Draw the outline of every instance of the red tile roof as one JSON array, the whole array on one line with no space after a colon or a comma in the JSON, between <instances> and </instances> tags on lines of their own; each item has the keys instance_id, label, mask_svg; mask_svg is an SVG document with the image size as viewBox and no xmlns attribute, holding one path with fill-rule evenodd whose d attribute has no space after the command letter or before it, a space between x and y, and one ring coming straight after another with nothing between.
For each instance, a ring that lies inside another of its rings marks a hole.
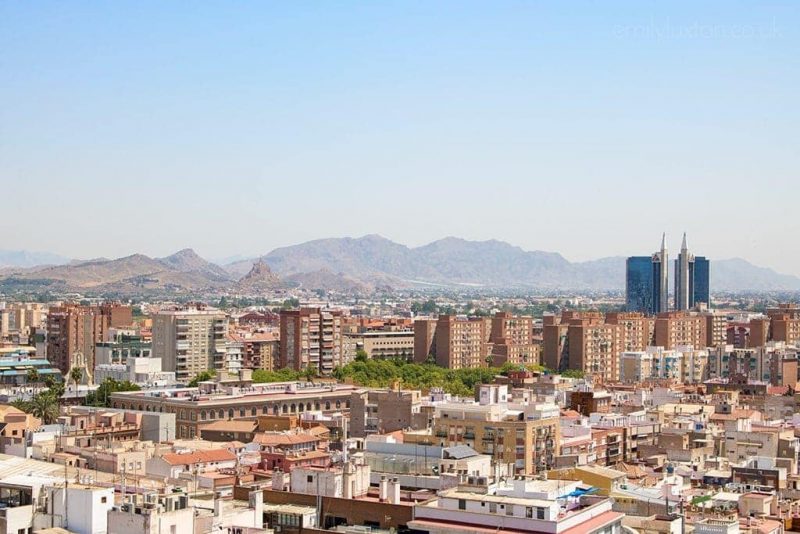
<instances>
[{"instance_id":1,"label":"red tile roof","mask_svg":"<svg viewBox=\"0 0 800 534\"><path fill-rule=\"evenodd\" d=\"M189 453L168 453L163 455L162 459L170 465L191 465L201 463L219 462L232 461L236 459L236 455L225 449L216 449L205 451L196 451Z\"/></svg>"}]
</instances>

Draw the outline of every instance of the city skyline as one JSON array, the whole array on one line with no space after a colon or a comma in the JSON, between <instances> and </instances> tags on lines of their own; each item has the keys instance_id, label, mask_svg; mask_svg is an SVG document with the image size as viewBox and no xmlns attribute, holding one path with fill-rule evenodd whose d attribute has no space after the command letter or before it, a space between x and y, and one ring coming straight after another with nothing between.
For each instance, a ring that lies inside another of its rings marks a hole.
<instances>
[{"instance_id":1,"label":"city skyline","mask_svg":"<svg viewBox=\"0 0 800 534\"><path fill-rule=\"evenodd\" d=\"M655 233L688 231L711 258L741 257L781 272L800 274L800 251L782 244L799 227L788 202L776 202L776 193L795 188L797 161L795 88L800 80L794 56L800 26L797 5L784 3L745 9L722 3L677 6L628 4L624 10L591 5L577 11L561 4L487 6L468 2L417 5L381 4L342 10L326 5L242 6L206 4L190 12L171 5L71 5L43 2L2 4L4 72L0 86L0 175L4 186L3 249L45 250L76 258L119 257L134 251L162 257L187 246L210 258L262 254L273 248L327 236L358 236L375 232L412 247L448 235L478 240L497 238L530 250L556 250L574 262L647 249ZM654 210L655 197L662 206L680 206L684 220L673 228L674 210ZM737 216L746 197L748 217ZM54 224L71 232L52 232Z\"/></svg>"}]
</instances>

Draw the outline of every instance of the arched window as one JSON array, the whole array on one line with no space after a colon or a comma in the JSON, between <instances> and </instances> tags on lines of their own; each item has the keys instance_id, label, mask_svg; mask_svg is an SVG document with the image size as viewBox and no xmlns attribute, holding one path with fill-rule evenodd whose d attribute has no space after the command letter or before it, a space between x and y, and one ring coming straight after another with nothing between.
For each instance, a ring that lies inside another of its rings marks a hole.
<instances>
[{"instance_id":1,"label":"arched window","mask_svg":"<svg viewBox=\"0 0 800 534\"><path fill-rule=\"evenodd\" d=\"M296 404L294 403L292 403L290 407L290 411L291 413L295 413L296 411Z\"/></svg>"},{"instance_id":2,"label":"arched window","mask_svg":"<svg viewBox=\"0 0 800 534\"><path fill-rule=\"evenodd\" d=\"M220 409L218 413L218 417L219 419L223 419L225 418L225 414L224 410Z\"/></svg>"},{"instance_id":3,"label":"arched window","mask_svg":"<svg viewBox=\"0 0 800 534\"><path fill-rule=\"evenodd\" d=\"M233 419L234 417L234 409L232 408L230 408L228 412L229 419Z\"/></svg>"},{"instance_id":4,"label":"arched window","mask_svg":"<svg viewBox=\"0 0 800 534\"><path fill-rule=\"evenodd\" d=\"M207 416L206 411L202 410L200 413L200 419L205 421Z\"/></svg>"},{"instance_id":5,"label":"arched window","mask_svg":"<svg viewBox=\"0 0 800 534\"><path fill-rule=\"evenodd\" d=\"M326 401L325 404L325 410L329 410L331 409L331 405L330 401Z\"/></svg>"},{"instance_id":6,"label":"arched window","mask_svg":"<svg viewBox=\"0 0 800 534\"><path fill-rule=\"evenodd\" d=\"M307 411L311 411L312 409L312 405L309 401L309 403L307 403L306 408Z\"/></svg>"},{"instance_id":7,"label":"arched window","mask_svg":"<svg viewBox=\"0 0 800 534\"><path fill-rule=\"evenodd\" d=\"M273 406L273 413L274 415L278 415L279 413L279 407L277 404Z\"/></svg>"}]
</instances>

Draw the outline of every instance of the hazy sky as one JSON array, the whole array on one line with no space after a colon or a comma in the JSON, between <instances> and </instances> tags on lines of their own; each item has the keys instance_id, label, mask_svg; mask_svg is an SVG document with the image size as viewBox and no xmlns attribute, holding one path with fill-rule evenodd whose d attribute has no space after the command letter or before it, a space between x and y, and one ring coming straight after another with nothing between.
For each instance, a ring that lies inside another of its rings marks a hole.
<instances>
[{"instance_id":1,"label":"hazy sky","mask_svg":"<svg viewBox=\"0 0 800 534\"><path fill-rule=\"evenodd\" d=\"M0 13L0 249L48 250L72 257L118 256L136 252L162 256L188 246L207 257L264 253L275 247L316 238L377 233L412 246L450 235L474 239L498 238L528 249L559 251L572 261L654 251L665 229L674 251L686 229L694 252L716 258L737 256L800 276L800 181L800 2L629 2L329 2L32 2L1 0Z\"/></svg>"}]
</instances>

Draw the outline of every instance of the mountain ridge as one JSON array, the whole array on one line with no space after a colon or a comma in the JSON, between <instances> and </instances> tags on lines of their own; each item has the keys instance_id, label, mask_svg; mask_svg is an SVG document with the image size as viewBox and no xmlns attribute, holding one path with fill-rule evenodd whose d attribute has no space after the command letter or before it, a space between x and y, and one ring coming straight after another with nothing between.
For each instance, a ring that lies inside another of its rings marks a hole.
<instances>
[{"instance_id":1,"label":"mountain ridge","mask_svg":"<svg viewBox=\"0 0 800 534\"><path fill-rule=\"evenodd\" d=\"M60 265L5 269L0 272L0 289L10 285L46 286L58 289L117 291L125 293L168 291L246 291L259 292L290 287L357 292L371 291L376 288L404 288L433 286L452 287L522 288L548 290L624 290L625 257L615 256L573 263L557 252L529 251L500 240L473 241L450 236L415 247L405 246L374 233L357 238L324 238L276 248L264 255L219 266L202 258L192 249L183 249L169 256L155 258L139 253L114 259L72 260ZM751 290L763 291L800 290L800 278L755 265L740 257L724 260L712 260L712 291Z\"/></svg>"}]
</instances>

